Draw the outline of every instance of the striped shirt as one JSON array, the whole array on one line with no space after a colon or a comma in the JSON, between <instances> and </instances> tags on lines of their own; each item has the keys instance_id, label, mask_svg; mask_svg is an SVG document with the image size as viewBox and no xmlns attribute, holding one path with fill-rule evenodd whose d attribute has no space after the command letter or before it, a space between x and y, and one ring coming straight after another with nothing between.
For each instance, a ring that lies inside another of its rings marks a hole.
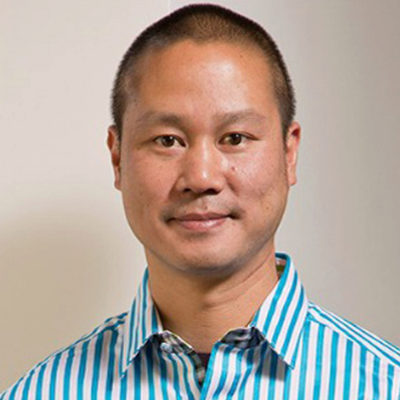
<instances>
[{"instance_id":1,"label":"striped shirt","mask_svg":"<svg viewBox=\"0 0 400 400\"><path fill-rule=\"evenodd\" d=\"M38 364L0 396L0 400L22 399L53 400L198 399L288 399L294 400L365 399L400 400L400 349L354 324L319 307L308 300L290 257L282 253L276 253L281 278L266 298L248 326L230 331L213 346L207 371L191 346L172 333L163 329L149 291L147 269L130 311L108 319L98 327L69 346L56 352Z\"/></svg>"}]
</instances>

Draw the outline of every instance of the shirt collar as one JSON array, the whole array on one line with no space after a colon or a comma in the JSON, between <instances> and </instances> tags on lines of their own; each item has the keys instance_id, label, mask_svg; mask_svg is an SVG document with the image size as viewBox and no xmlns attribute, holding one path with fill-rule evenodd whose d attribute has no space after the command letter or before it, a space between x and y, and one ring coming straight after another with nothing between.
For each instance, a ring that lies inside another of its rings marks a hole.
<instances>
[{"instance_id":1,"label":"shirt collar","mask_svg":"<svg viewBox=\"0 0 400 400\"><path fill-rule=\"evenodd\" d=\"M293 368L295 363L301 336L305 322L308 309L308 301L303 287L299 279L298 274L289 256L283 253L276 253L277 267L281 275L278 282L259 308L249 326L257 328L280 358L290 367Z\"/></svg>"},{"instance_id":2,"label":"shirt collar","mask_svg":"<svg viewBox=\"0 0 400 400\"><path fill-rule=\"evenodd\" d=\"M308 301L303 287L290 257L283 253L276 253L276 257L278 270L281 274L279 281L260 306L249 326L257 328L281 359L292 368L294 367L301 334L305 321L308 308ZM123 375L138 352L153 335L163 332L162 323L151 296L148 283L148 269L146 269L141 283L138 289L137 294L127 315L121 346L121 355L119 367L121 376Z\"/></svg>"},{"instance_id":3,"label":"shirt collar","mask_svg":"<svg viewBox=\"0 0 400 400\"><path fill-rule=\"evenodd\" d=\"M127 315L124 328L123 339L121 343L121 355L119 367L121 377L126 371L129 365L139 351L152 336L163 331L162 324L158 313L156 309L150 293L148 281L149 277L148 269L146 268L143 278L131 307Z\"/></svg>"}]
</instances>

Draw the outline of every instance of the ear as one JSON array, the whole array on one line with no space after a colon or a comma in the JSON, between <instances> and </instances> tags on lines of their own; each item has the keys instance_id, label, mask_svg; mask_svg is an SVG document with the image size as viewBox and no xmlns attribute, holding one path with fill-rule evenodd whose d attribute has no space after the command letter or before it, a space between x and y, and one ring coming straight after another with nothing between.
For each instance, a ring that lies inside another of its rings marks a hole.
<instances>
[{"instance_id":1,"label":"ear","mask_svg":"<svg viewBox=\"0 0 400 400\"><path fill-rule=\"evenodd\" d=\"M115 125L111 125L108 129L107 145L109 149L111 155L111 159L114 173L114 185L116 189L121 190L121 166L120 164L121 158L120 141L117 129Z\"/></svg>"},{"instance_id":2,"label":"ear","mask_svg":"<svg viewBox=\"0 0 400 400\"><path fill-rule=\"evenodd\" d=\"M287 132L286 139L285 155L286 161L286 167L288 180L288 184L291 186L297 183L297 177L296 172L298 153L299 146L301 133L301 127L295 120L289 127Z\"/></svg>"}]
</instances>

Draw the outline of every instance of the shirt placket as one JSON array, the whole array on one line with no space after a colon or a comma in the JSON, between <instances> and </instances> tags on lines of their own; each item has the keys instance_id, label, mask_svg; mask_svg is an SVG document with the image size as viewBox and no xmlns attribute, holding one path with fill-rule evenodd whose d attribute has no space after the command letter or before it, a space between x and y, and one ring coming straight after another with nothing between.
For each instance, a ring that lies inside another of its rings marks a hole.
<instances>
[{"instance_id":1,"label":"shirt placket","mask_svg":"<svg viewBox=\"0 0 400 400\"><path fill-rule=\"evenodd\" d=\"M261 333L255 328L246 327L230 331L218 342L213 347L204 382L201 393L200 400L225 399L228 392L236 392L237 388L234 383L233 387L226 387L227 370L235 366L230 364L225 365L229 353L233 351L238 352L243 352L253 347L259 346L264 339ZM239 381L234 378L233 381L237 383Z\"/></svg>"},{"instance_id":2,"label":"shirt placket","mask_svg":"<svg viewBox=\"0 0 400 400\"><path fill-rule=\"evenodd\" d=\"M178 336L170 332L166 331L159 334L159 340L160 342L159 347L161 352L166 354L169 357L179 357L183 359L182 355L185 355L184 359L191 364L186 366L189 371L192 367L195 372L196 382L190 382L193 378L192 374L182 377L188 381L188 385L186 385L186 391L190 387L194 387L198 388L195 392L191 392L191 396L199 399L202 385L203 384L206 372L205 368L200 358L191 346L185 342Z\"/></svg>"}]
</instances>

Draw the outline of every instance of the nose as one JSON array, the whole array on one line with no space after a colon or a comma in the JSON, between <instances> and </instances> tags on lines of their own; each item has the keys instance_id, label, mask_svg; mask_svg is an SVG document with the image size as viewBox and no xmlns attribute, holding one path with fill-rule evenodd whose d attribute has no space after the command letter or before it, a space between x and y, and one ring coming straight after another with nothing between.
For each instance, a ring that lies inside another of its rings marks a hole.
<instances>
[{"instance_id":1,"label":"nose","mask_svg":"<svg viewBox=\"0 0 400 400\"><path fill-rule=\"evenodd\" d=\"M211 194L216 194L222 191L225 181L225 175L226 161L221 153L214 144L203 141L187 149L181 160L180 170L180 174L176 184L178 192L192 192L198 194L206 193Z\"/></svg>"}]
</instances>

